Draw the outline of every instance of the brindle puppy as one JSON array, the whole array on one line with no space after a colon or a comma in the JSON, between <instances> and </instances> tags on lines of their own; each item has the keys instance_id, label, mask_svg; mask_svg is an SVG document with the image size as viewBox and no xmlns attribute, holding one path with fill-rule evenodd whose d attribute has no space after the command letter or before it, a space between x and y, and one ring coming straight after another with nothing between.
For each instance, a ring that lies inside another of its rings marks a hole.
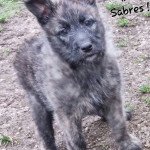
<instances>
[{"instance_id":1,"label":"brindle puppy","mask_svg":"<svg viewBox=\"0 0 150 150\"><path fill-rule=\"evenodd\" d=\"M81 120L86 115L98 115L104 117L112 129L114 137L120 146L120 150L140 150L142 149L139 143L132 137L128 133L126 127L124 113L122 106L121 85L120 73L115 57L108 52L113 49L106 35L103 22L99 15L95 0L61 0L53 2L49 0L27 0L25 3L28 9L37 17L38 21L46 34L44 37L34 38L24 44L17 56L14 64L17 71L20 81L27 93L34 111L34 117L40 134L43 139L46 150L56 150L53 127L53 114L64 132L64 137L68 150L86 150L86 145L82 133Z\"/></svg>"}]
</instances>

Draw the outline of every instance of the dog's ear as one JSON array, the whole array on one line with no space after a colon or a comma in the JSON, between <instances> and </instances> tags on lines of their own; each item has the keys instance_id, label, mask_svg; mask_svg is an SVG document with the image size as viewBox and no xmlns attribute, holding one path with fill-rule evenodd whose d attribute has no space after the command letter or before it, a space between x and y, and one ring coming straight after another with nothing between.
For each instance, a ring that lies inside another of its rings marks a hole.
<instances>
[{"instance_id":1,"label":"dog's ear","mask_svg":"<svg viewBox=\"0 0 150 150\"><path fill-rule=\"evenodd\" d=\"M30 12L32 12L37 18L40 24L43 25L47 23L51 16L52 17L54 15L56 7L54 3L49 0L24 0L25 4Z\"/></svg>"},{"instance_id":2,"label":"dog's ear","mask_svg":"<svg viewBox=\"0 0 150 150\"><path fill-rule=\"evenodd\" d=\"M88 1L89 4L95 6L96 4L96 0L85 0Z\"/></svg>"},{"instance_id":3,"label":"dog's ear","mask_svg":"<svg viewBox=\"0 0 150 150\"><path fill-rule=\"evenodd\" d=\"M96 6L96 0L83 0L88 4L94 6Z\"/></svg>"}]
</instances>

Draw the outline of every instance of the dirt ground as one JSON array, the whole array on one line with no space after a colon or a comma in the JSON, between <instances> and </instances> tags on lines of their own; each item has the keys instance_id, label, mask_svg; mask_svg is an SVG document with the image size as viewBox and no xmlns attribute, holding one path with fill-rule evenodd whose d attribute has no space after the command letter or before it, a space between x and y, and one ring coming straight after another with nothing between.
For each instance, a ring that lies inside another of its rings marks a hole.
<instances>
[{"instance_id":1,"label":"dirt ground","mask_svg":"<svg viewBox=\"0 0 150 150\"><path fill-rule=\"evenodd\" d=\"M13 17L6 23L1 25L4 29L4 31L0 33L0 133L8 136L13 138L13 144L6 147L4 146L0 146L0 150L41 150L40 144L40 140L36 133L36 128L33 121L27 99L22 88L19 84L17 78L16 73L12 65L15 55L19 48L20 44L22 44L24 40L39 34L41 30L36 21L30 13L22 6L22 11L18 14ZM123 28L118 27L116 24L117 17L112 18L111 16L105 8L103 2L98 4L99 8L103 10L108 17L107 21L113 29L114 37L114 41L117 46L120 40L125 40L128 44L124 47L118 47L121 53L119 57L119 61L121 66L123 76L124 86L124 98L128 106L132 107L133 111L133 118L131 122L127 122L128 128L130 132L134 134L141 139L145 150L150 150L150 106L147 105L143 99L146 97L150 97L150 95L142 95L139 90L139 87L144 84L150 83L150 23L150 19L144 17L140 14L133 14L127 17L132 20L133 25L131 27ZM83 128L86 141L88 145L88 150L117 150L118 148L115 144L113 138L111 137L110 130L107 125L103 122L97 117L88 117L84 119L83 124L84 128ZM65 149L62 136L62 133L55 124L57 144L58 144L60 150ZM143 0L130 0L131 3L136 5L145 4Z\"/></svg>"}]
</instances>

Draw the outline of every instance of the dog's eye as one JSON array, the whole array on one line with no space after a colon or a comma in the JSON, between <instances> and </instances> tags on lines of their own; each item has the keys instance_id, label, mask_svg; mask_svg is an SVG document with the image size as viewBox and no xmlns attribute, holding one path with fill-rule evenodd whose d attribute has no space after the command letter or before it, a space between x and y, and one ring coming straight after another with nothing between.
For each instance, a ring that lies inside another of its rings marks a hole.
<instances>
[{"instance_id":1,"label":"dog's eye","mask_svg":"<svg viewBox=\"0 0 150 150\"><path fill-rule=\"evenodd\" d=\"M58 35L64 36L68 34L68 29L64 28L62 28L58 33Z\"/></svg>"},{"instance_id":2,"label":"dog's eye","mask_svg":"<svg viewBox=\"0 0 150 150\"><path fill-rule=\"evenodd\" d=\"M92 26L97 22L95 20L91 19L87 20L84 21L86 22L84 22L86 26L91 27Z\"/></svg>"},{"instance_id":3,"label":"dog's eye","mask_svg":"<svg viewBox=\"0 0 150 150\"><path fill-rule=\"evenodd\" d=\"M66 36L70 30L71 28L69 24L70 23L65 22L67 21L60 20L59 22L58 35L62 36Z\"/></svg>"}]
</instances>

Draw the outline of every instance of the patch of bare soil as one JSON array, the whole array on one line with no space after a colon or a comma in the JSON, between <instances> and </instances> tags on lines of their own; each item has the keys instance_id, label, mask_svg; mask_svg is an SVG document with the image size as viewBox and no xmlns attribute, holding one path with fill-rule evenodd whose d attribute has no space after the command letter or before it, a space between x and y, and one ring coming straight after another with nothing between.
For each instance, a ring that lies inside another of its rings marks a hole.
<instances>
[{"instance_id":1,"label":"patch of bare soil","mask_svg":"<svg viewBox=\"0 0 150 150\"><path fill-rule=\"evenodd\" d=\"M33 120L31 116L31 111L27 103L27 99L25 96L24 92L18 82L16 74L12 64L16 53L24 40L29 38L40 33L40 28L31 14L24 9L23 7L21 12L17 15L16 15L5 24L3 25L4 31L0 33L0 133L12 137L14 141L12 145L8 145L7 147L1 146L0 149L5 150L41 150L39 138L35 132L36 130ZM127 47L118 48L122 51L119 60L120 64L122 68L124 83L124 89L125 95L124 97L128 104L133 107L134 111L133 117L132 121L127 123L129 131L137 135L141 140L143 144L145 150L150 150L150 107L144 102L144 98L139 91L139 87L144 84L150 82L150 23L150 19L145 19L142 15L132 14L129 18L133 18L134 26L126 28L121 28L117 27L116 23L117 17L112 18L108 13L104 7L104 3L99 3L98 5L108 16L107 22L113 27L114 35L114 40L117 46L119 39L125 39L127 42ZM86 117L83 122L83 128L86 141L88 145L88 149L93 150L117 150L118 148L115 144L111 136L109 127L97 117ZM62 133L55 124L57 143L60 149L65 149L62 136ZM130 3L138 3L145 3L139 0L135 2L131 0Z\"/></svg>"}]
</instances>

